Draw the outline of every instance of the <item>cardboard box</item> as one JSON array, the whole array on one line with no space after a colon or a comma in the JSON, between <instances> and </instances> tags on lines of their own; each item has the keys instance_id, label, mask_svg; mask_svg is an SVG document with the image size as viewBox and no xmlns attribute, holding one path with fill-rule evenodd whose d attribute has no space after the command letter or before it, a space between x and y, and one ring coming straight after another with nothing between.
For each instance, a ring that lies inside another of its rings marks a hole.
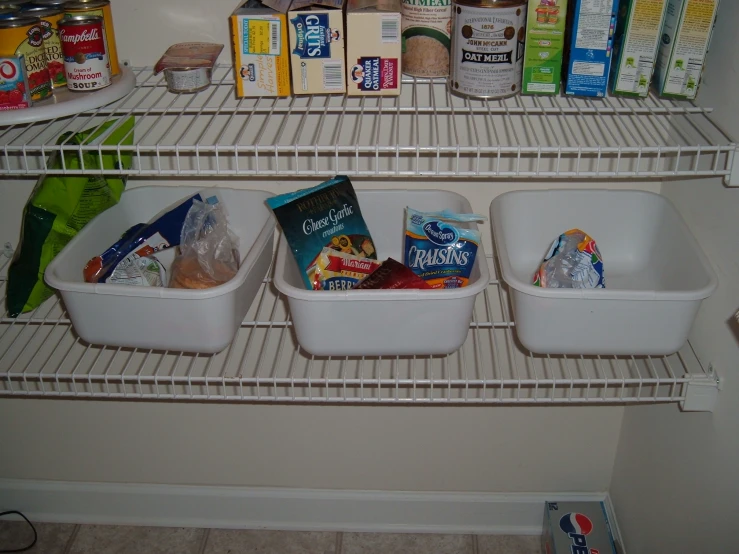
<instances>
[{"instance_id":1,"label":"cardboard box","mask_svg":"<svg viewBox=\"0 0 739 554\"><path fill-rule=\"evenodd\" d=\"M617 554L616 540L609 521L606 508L604 502L545 502L544 529L543 541L544 545L544 551L550 554L577 554L582 553Z\"/></svg>"},{"instance_id":2,"label":"cardboard box","mask_svg":"<svg viewBox=\"0 0 739 554\"><path fill-rule=\"evenodd\" d=\"M291 70L294 94L302 94L346 93L346 89L344 0L294 0L289 10L291 63Z\"/></svg>"},{"instance_id":3,"label":"cardboard box","mask_svg":"<svg viewBox=\"0 0 739 554\"><path fill-rule=\"evenodd\" d=\"M347 93L351 96L396 96L400 94L401 80L401 0L348 0L346 9Z\"/></svg>"},{"instance_id":4,"label":"cardboard box","mask_svg":"<svg viewBox=\"0 0 739 554\"><path fill-rule=\"evenodd\" d=\"M563 58L564 55L568 0L531 0L528 5L523 76L523 84L522 89L524 94L558 94L560 90Z\"/></svg>"},{"instance_id":5,"label":"cardboard box","mask_svg":"<svg viewBox=\"0 0 739 554\"><path fill-rule=\"evenodd\" d=\"M656 63L654 85L657 92L663 97L682 99L695 99L697 94L703 68L718 10L719 0L668 0L662 35L662 41Z\"/></svg>"},{"instance_id":6,"label":"cardboard box","mask_svg":"<svg viewBox=\"0 0 739 554\"><path fill-rule=\"evenodd\" d=\"M289 96L291 92L290 84L287 17L290 0L250 0L237 7L230 18L237 97L252 97L265 96L270 97Z\"/></svg>"},{"instance_id":7,"label":"cardboard box","mask_svg":"<svg viewBox=\"0 0 739 554\"><path fill-rule=\"evenodd\" d=\"M610 77L611 91L615 94L636 97L647 97L659 48L662 26L667 5L667 0L621 0L614 44L614 60Z\"/></svg>"},{"instance_id":8,"label":"cardboard box","mask_svg":"<svg viewBox=\"0 0 739 554\"><path fill-rule=\"evenodd\" d=\"M619 0L575 0L568 14L567 57L565 79L565 91L567 95L601 97L606 95L612 59L613 44Z\"/></svg>"}]
</instances>

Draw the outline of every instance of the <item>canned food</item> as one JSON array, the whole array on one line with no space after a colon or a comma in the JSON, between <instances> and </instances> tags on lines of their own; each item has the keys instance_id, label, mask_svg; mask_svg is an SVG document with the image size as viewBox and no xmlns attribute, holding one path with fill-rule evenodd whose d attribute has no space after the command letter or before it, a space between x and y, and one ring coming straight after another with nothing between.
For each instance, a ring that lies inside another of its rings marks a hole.
<instances>
[{"instance_id":1,"label":"canned food","mask_svg":"<svg viewBox=\"0 0 739 554\"><path fill-rule=\"evenodd\" d=\"M66 4L68 4L70 0L33 0L24 6L24 10L25 10L31 7L51 7L62 8ZM10 3L16 3L14 0Z\"/></svg>"},{"instance_id":2,"label":"canned food","mask_svg":"<svg viewBox=\"0 0 739 554\"><path fill-rule=\"evenodd\" d=\"M211 83L212 68L208 67L199 67L197 68L166 68L164 72L168 90L174 93L192 93L200 91L209 87Z\"/></svg>"},{"instance_id":3,"label":"canned food","mask_svg":"<svg viewBox=\"0 0 739 554\"><path fill-rule=\"evenodd\" d=\"M462 96L481 98L504 98L518 93L521 88L525 40L526 0L454 0L452 22L452 56L449 85L451 91Z\"/></svg>"},{"instance_id":4,"label":"canned food","mask_svg":"<svg viewBox=\"0 0 739 554\"><path fill-rule=\"evenodd\" d=\"M102 17L82 15L80 16L68 16L59 21L59 32L64 58L64 65L68 89L74 91L90 91L105 88L111 84L111 69L104 39L104 26Z\"/></svg>"},{"instance_id":5,"label":"canned food","mask_svg":"<svg viewBox=\"0 0 739 554\"><path fill-rule=\"evenodd\" d=\"M54 88L58 88L66 86L66 79L64 70L62 50L58 32L58 22L63 16L63 10L58 8L32 5L25 9L23 13L37 17L41 20L41 25L43 29L43 39L47 57L47 65L49 70L51 82Z\"/></svg>"},{"instance_id":6,"label":"canned food","mask_svg":"<svg viewBox=\"0 0 739 554\"><path fill-rule=\"evenodd\" d=\"M44 32L39 18L30 16L20 15L0 20L0 57L16 57L23 56L32 100L40 101L53 95L43 40Z\"/></svg>"},{"instance_id":7,"label":"canned food","mask_svg":"<svg viewBox=\"0 0 739 554\"><path fill-rule=\"evenodd\" d=\"M12 17L18 13L19 8L13 5L4 4L0 4L0 20Z\"/></svg>"},{"instance_id":8,"label":"canned food","mask_svg":"<svg viewBox=\"0 0 739 554\"><path fill-rule=\"evenodd\" d=\"M65 15L82 15L99 16L103 18L104 22L104 37L106 49L109 58L111 74L115 76L121 73L118 57L110 0L78 0L64 4Z\"/></svg>"},{"instance_id":9,"label":"canned food","mask_svg":"<svg viewBox=\"0 0 739 554\"><path fill-rule=\"evenodd\" d=\"M402 71L409 75L423 77L445 77L449 75L451 40L451 13L452 9L451 0L402 0L401 13L402 47Z\"/></svg>"}]
</instances>

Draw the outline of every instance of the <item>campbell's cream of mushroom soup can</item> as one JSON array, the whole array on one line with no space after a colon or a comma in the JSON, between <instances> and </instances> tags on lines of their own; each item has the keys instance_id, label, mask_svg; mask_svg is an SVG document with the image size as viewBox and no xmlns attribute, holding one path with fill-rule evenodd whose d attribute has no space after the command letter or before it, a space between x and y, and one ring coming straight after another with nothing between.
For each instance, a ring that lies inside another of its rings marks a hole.
<instances>
[{"instance_id":1,"label":"campbell's cream of mushroom soup can","mask_svg":"<svg viewBox=\"0 0 739 554\"><path fill-rule=\"evenodd\" d=\"M288 14L290 33L291 71L294 94L346 93L345 34L343 7L345 0L294 0Z\"/></svg>"},{"instance_id":2,"label":"campbell's cream of mushroom soup can","mask_svg":"<svg viewBox=\"0 0 739 554\"><path fill-rule=\"evenodd\" d=\"M400 0L348 0L346 17L347 37L347 93L351 96L396 96L400 93L401 79L401 25Z\"/></svg>"},{"instance_id":3,"label":"campbell's cream of mushroom soup can","mask_svg":"<svg viewBox=\"0 0 739 554\"><path fill-rule=\"evenodd\" d=\"M458 95L480 98L503 98L519 93L521 88L525 41L526 1L516 0L455 0L453 4L452 27L452 55L449 84L450 90Z\"/></svg>"}]
</instances>

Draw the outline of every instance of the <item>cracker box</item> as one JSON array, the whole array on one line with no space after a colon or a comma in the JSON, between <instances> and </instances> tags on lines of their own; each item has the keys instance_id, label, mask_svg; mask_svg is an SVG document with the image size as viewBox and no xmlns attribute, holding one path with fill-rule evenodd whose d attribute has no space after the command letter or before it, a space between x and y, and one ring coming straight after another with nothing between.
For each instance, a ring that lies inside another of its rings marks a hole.
<instances>
[{"instance_id":1,"label":"cracker box","mask_svg":"<svg viewBox=\"0 0 739 554\"><path fill-rule=\"evenodd\" d=\"M272 97L289 96L291 92L290 85L287 14L291 0L250 0L239 5L230 17L230 22L233 48L236 89L237 97Z\"/></svg>"},{"instance_id":2,"label":"cracker box","mask_svg":"<svg viewBox=\"0 0 739 554\"><path fill-rule=\"evenodd\" d=\"M401 78L401 0L348 0L346 14L347 88L348 96L396 96L400 94Z\"/></svg>"},{"instance_id":3,"label":"cracker box","mask_svg":"<svg viewBox=\"0 0 739 554\"><path fill-rule=\"evenodd\" d=\"M661 96L680 99L695 99L698 89L718 9L719 0L668 0L660 47L655 70L654 87Z\"/></svg>"},{"instance_id":4,"label":"cracker box","mask_svg":"<svg viewBox=\"0 0 739 554\"><path fill-rule=\"evenodd\" d=\"M614 44L614 59L610 80L611 90L614 94L635 97L647 97L659 47L663 20L667 5L667 0L621 0Z\"/></svg>"},{"instance_id":5,"label":"cracker box","mask_svg":"<svg viewBox=\"0 0 739 554\"><path fill-rule=\"evenodd\" d=\"M294 94L304 94L346 93L346 87L344 5L344 0L294 0L288 14L290 29L291 70Z\"/></svg>"},{"instance_id":6,"label":"cracker box","mask_svg":"<svg viewBox=\"0 0 739 554\"><path fill-rule=\"evenodd\" d=\"M560 90L563 57L565 42L565 31L568 0L531 0L528 6L523 77L523 85L522 89L524 94L540 94L557 95Z\"/></svg>"},{"instance_id":7,"label":"cracker box","mask_svg":"<svg viewBox=\"0 0 739 554\"><path fill-rule=\"evenodd\" d=\"M597 97L606 96L610 70L617 13L619 0L574 0L568 15L568 25L569 33L566 43L568 48L565 77L565 91L567 95Z\"/></svg>"}]
</instances>

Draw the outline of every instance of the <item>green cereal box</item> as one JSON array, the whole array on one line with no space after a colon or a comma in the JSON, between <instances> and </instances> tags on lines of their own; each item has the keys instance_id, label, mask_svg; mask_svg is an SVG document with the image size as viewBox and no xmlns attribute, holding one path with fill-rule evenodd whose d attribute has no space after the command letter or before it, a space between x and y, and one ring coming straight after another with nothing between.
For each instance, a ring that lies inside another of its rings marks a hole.
<instances>
[{"instance_id":1,"label":"green cereal box","mask_svg":"<svg viewBox=\"0 0 739 554\"><path fill-rule=\"evenodd\" d=\"M611 69L611 89L614 94L636 97L646 97L648 94L660 42L661 31L668 0L631 0L627 2L621 1L614 43L614 59L616 60Z\"/></svg>"},{"instance_id":2,"label":"green cereal box","mask_svg":"<svg viewBox=\"0 0 739 554\"><path fill-rule=\"evenodd\" d=\"M654 86L660 96L679 99L695 99L698 89L717 14L719 0L667 0L667 8L663 28L660 48L655 69Z\"/></svg>"},{"instance_id":3,"label":"green cereal box","mask_svg":"<svg viewBox=\"0 0 739 554\"><path fill-rule=\"evenodd\" d=\"M523 82L523 94L558 94L560 90L567 10L567 0L531 0L528 5L528 15L526 29L526 47L524 59Z\"/></svg>"}]
</instances>

